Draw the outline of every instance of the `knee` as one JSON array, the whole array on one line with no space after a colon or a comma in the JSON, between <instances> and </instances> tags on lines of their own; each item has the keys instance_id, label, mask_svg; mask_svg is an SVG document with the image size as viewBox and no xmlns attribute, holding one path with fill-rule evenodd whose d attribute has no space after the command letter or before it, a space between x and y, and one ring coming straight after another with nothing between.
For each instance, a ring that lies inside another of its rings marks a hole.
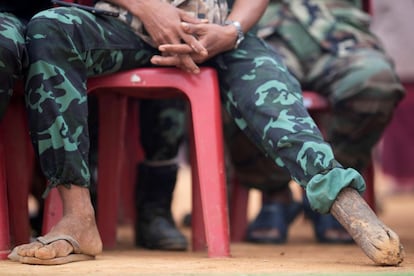
<instances>
[{"instance_id":1,"label":"knee","mask_svg":"<svg viewBox=\"0 0 414 276\"><path fill-rule=\"evenodd\" d=\"M39 38L48 38L59 35L60 33L71 29L75 29L77 25L80 25L82 21L81 16L81 11L64 7L61 7L42 11L36 14L29 22L27 26L27 37L32 39ZM63 27L65 26L70 26L70 29Z\"/></svg>"},{"instance_id":2,"label":"knee","mask_svg":"<svg viewBox=\"0 0 414 276\"><path fill-rule=\"evenodd\" d=\"M335 107L339 108L342 107L356 112L368 114L391 114L398 103L404 96L404 89L393 67L393 63L384 56L380 54L371 54L357 60L350 70L346 77L342 78L342 80L338 82L337 87L340 92L334 102Z\"/></svg>"},{"instance_id":3,"label":"knee","mask_svg":"<svg viewBox=\"0 0 414 276\"><path fill-rule=\"evenodd\" d=\"M0 78L3 82L3 75L8 74L11 76L20 76L23 66L27 64L26 55L26 51L24 38L23 31L18 29L17 27L10 26L10 29L7 33L7 37L0 36L0 55L1 73Z\"/></svg>"},{"instance_id":4,"label":"knee","mask_svg":"<svg viewBox=\"0 0 414 276\"><path fill-rule=\"evenodd\" d=\"M3 87L0 88L3 90L7 88L4 86L10 85L22 74L23 67L27 65L26 52L24 45L20 44L14 44L12 48L8 45L3 47L3 45L0 46L0 64L3 64L0 74L0 79Z\"/></svg>"}]
</instances>

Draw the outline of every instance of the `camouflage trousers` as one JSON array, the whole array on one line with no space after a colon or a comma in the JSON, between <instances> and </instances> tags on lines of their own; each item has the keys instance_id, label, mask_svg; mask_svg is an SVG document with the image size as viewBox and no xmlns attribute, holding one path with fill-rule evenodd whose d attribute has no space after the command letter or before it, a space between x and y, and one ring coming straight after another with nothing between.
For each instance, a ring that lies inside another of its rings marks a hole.
<instances>
[{"instance_id":1,"label":"camouflage trousers","mask_svg":"<svg viewBox=\"0 0 414 276\"><path fill-rule=\"evenodd\" d=\"M141 137L141 142L145 155L146 161L150 162L167 161L176 158L181 144L186 136L186 112L187 106L185 100L181 99L161 99L159 100L140 100L140 108L139 121Z\"/></svg>"},{"instance_id":2,"label":"camouflage trousers","mask_svg":"<svg viewBox=\"0 0 414 276\"><path fill-rule=\"evenodd\" d=\"M5 13L1 12L0 15L0 84L1 82L0 91L0 121L3 116L10 98L13 92L14 83L17 79L22 77L23 70L26 69L28 63L24 37L25 29L25 22L10 13Z\"/></svg>"},{"instance_id":3,"label":"camouflage trousers","mask_svg":"<svg viewBox=\"0 0 414 276\"><path fill-rule=\"evenodd\" d=\"M332 145L336 159L345 167L351 167L361 172L370 162L372 149L377 143L392 117L395 108L404 95L404 90L395 71L392 61L383 50L379 41L368 29L367 18L354 6L343 1L332 0L328 1L314 0L302 1L304 7L302 12L312 8L308 13L316 16L312 22L325 19L317 18L314 4L322 3L333 9L341 9L340 18L335 35L299 22L285 3L283 7L269 9L274 13L266 14L267 22L262 29L268 31L273 27L274 32L267 34L266 40L282 57L289 70L300 82L304 90L315 91L325 97L331 104L331 114L321 121L327 141ZM231 140L229 146L235 169L239 179L244 185L257 188L266 192L276 192L287 186L290 179L289 175L277 168L254 147L238 129L227 127ZM330 27L329 32L336 29ZM324 47L330 45L329 49Z\"/></svg>"},{"instance_id":4,"label":"camouflage trousers","mask_svg":"<svg viewBox=\"0 0 414 276\"><path fill-rule=\"evenodd\" d=\"M135 67L150 66L149 59L157 51L145 43L126 25L114 18L97 16L76 9L58 8L39 13L29 23L27 32L28 50L31 62L29 68L26 86L26 97L29 115L31 137L43 171L52 186L74 184L84 186L89 186L90 176L88 164L89 145L87 97L86 93L87 77L111 73ZM306 188L312 207L322 213L328 212L339 191L349 185L361 192L365 189L365 184L360 174L352 169L344 169L335 159L330 145L323 140L320 132L304 106L299 84L291 75L283 64L281 58L275 53L261 40L249 33L238 49L222 53L206 64L215 68L218 72L223 103L234 122L273 162L287 170L293 179Z\"/></svg>"}]
</instances>

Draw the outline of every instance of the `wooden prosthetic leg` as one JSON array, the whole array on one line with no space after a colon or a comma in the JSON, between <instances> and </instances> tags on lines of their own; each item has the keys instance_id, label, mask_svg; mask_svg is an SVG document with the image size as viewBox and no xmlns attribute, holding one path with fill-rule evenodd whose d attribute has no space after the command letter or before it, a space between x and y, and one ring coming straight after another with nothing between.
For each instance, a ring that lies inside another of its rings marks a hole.
<instances>
[{"instance_id":1,"label":"wooden prosthetic leg","mask_svg":"<svg viewBox=\"0 0 414 276\"><path fill-rule=\"evenodd\" d=\"M331 208L330 213L344 226L355 241L361 248L367 256L377 264L382 265L392 265L397 266L404 260L405 254L404 249L397 234L392 230L381 222L376 215L357 191L351 188L345 188L340 193Z\"/></svg>"}]
</instances>

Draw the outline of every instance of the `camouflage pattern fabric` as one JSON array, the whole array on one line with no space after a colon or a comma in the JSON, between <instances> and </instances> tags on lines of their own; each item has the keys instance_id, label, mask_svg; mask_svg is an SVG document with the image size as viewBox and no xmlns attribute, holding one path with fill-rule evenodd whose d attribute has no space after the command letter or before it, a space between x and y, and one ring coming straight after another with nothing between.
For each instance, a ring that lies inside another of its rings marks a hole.
<instances>
[{"instance_id":1,"label":"camouflage pattern fabric","mask_svg":"<svg viewBox=\"0 0 414 276\"><path fill-rule=\"evenodd\" d=\"M185 99L162 99L158 100L140 100L139 116L140 120L141 146L142 145L145 155L146 161L164 161L176 158L181 144L186 135L187 123L185 115L187 106Z\"/></svg>"},{"instance_id":2,"label":"camouflage pattern fabric","mask_svg":"<svg viewBox=\"0 0 414 276\"><path fill-rule=\"evenodd\" d=\"M57 8L39 13L30 21L27 32L28 50L31 61L26 88L31 136L43 170L50 182L50 186L75 184L88 187L90 180L90 175L88 163L89 143L87 118L88 114L86 90L86 81L88 77L110 73L134 67L150 66L149 59L157 51L139 37L129 26L114 18L98 16L73 8ZM312 207L322 213L328 212L338 193L346 186L351 186L361 192L365 189L365 184L360 174L352 169L344 169L335 159L330 145L323 141L321 134L303 105L301 91L299 84L283 64L281 58L254 34L248 34L238 49L222 53L205 64L214 67L218 72L220 82L222 102L234 122L274 163L289 171L291 177L306 188Z\"/></svg>"},{"instance_id":3,"label":"camouflage pattern fabric","mask_svg":"<svg viewBox=\"0 0 414 276\"><path fill-rule=\"evenodd\" d=\"M20 19L9 13L0 12L0 84L1 82L0 91L0 121L4 114L10 98L13 92L14 83L17 79L22 77L22 71L27 67L28 63L24 39L25 25Z\"/></svg>"},{"instance_id":4,"label":"camouflage pattern fabric","mask_svg":"<svg viewBox=\"0 0 414 276\"><path fill-rule=\"evenodd\" d=\"M111 73L143 66L150 66L150 57L157 53L155 49L144 42L126 25L119 20L103 16L96 16L90 13L79 9L62 7L48 10L38 13L28 24L27 42L29 54L31 58L26 85L26 99L29 116L29 124L31 137L43 171L50 184L44 195L46 195L49 189L59 184L66 185L74 184L88 187L90 182L89 159L89 136L87 120L88 114L86 87L87 77Z\"/></svg>"},{"instance_id":5,"label":"camouflage pattern fabric","mask_svg":"<svg viewBox=\"0 0 414 276\"><path fill-rule=\"evenodd\" d=\"M261 22L259 32L274 49L282 55L284 63L300 82L304 90L316 91L328 99L332 107L332 116L325 118L323 126L326 132L326 139L332 146L337 160L346 167L351 167L360 171L364 169L370 161L372 148L378 141L391 118L395 107L404 95L404 91L394 70L393 63L383 50L379 41L369 30L369 16L354 5L356 1L321 0L292 0L290 1L274 1L270 4L266 13ZM286 172L279 170L253 147L237 129L227 127L231 143L230 149L237 174L244 185L261 189L266 192L276 191L288 185L290 179Z\"/></svg>"},{"instance_id":6,"label":"camouflage pattern fabric","mask_svg":"<svg viewBox=\"0 0 414 276\"><path fill-rule=\"evenodd\" d=\"M223 24L225 20L228 10L227 2L224 0L164 0L162 1L167 2L185 11L193 17L201 19L208 19L209 22L219 24ZM98 1L95 5L96 8L119 13L118 19L129 25L143 40L152 45L155 46L150 36L146 32L140 19L134 16L128 11L123 8L111 3L104 1Z\"/></svg>"}]
</instances>

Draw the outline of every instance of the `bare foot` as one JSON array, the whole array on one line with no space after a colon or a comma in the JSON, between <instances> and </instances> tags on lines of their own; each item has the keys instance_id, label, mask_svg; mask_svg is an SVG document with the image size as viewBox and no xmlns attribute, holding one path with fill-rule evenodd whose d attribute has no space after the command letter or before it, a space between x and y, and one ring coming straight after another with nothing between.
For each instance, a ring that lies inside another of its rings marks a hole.
<instances>
[{"instance_id":1,"label":"bare foot","mask_svg":"<svg viewBox=\"0 0 414 276\"><path fill-rule=\"evenodd\" d=\"M72 253L82 253L91 256L96 256L102 252L102 243L95 221L94 215L77 215L71 214L63 217L52 229L49 233L44 236L45 240L50 240L64 235L69 236L78 243L79 247L77 252L73 245L66 240L58 240L45 245L38 241L16 247L11 254L17 254L17 257L34 257L43 260L47 260L59 257L65 257Z\"/></svg>"}]
</instances>

